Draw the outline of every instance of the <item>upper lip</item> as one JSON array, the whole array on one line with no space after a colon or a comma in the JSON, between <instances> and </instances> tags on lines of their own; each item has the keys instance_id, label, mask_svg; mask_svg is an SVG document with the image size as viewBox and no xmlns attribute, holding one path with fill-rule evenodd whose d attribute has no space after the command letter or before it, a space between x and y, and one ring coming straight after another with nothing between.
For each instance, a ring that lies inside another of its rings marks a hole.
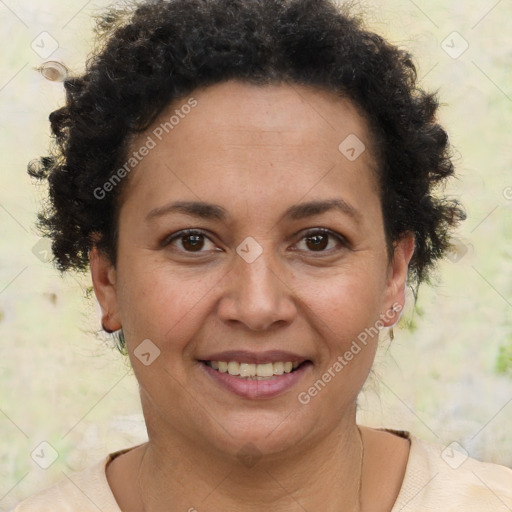
<instances>
[{"instance_id":1,"label":"upper lip","mask_svg":"<svg viewBox=\"0 0 512 512\"><path fill-rule=\"evenodd\" d=\"M226 351L209 354L208 356L200 357L199 360L204 361L221 361L228 362L232 361L253 364L259 364L279 362L297 362L301 363L309 359L291 352L275 350L260 352L252 352L244 350L229 350L231 351Z\"/></svg>"}]
</instances>

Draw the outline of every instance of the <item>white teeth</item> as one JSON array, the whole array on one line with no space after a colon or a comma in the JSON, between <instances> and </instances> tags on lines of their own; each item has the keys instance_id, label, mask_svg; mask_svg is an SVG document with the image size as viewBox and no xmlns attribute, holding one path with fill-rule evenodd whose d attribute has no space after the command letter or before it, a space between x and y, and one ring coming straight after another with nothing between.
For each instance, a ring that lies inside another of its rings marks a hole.
<instances>
[{"instance_id":1,"label":"white teeth","mask_svg":"<svg viewBox=\"0 0 512 512\"><path fill-rule=\"evenodd\" d=\"M273 373L276 375L282 375L284 372L284 363L280 362L277 362L273 364Z\"/></svg>"},{"instance_id":2,"label":"white teeth","mask_svg":"<svg viewBox=\"0 0 512 512\"><path fill-rule=\"evenodd\" d=\"M228 373L235 376L238 375L240 375L240 365L236 362L229 362L228 365Z\"/></svg>"},{"instance_id":3,"label":"white teeth","mask_svg":"<svg viewBox=\"0 0 512 512\"><path fill-rule=\"evenodd\" d=\"M256 365L254 364L242 363L232 363L239 365L239 373L241 377L249 377L256 376Z\"/></svg>"},{"instance_id":4,"label":"white teeth","mask_svg":"<svg viewBox=\"0 0 512 512\"><path fill-rule=\"evenodd\" d=\"M228 373L234 376L239 376L245 378L255 377L270 378L275 375L279 376L290 372L298 367L300 363L298 362L281 362L257 364L251 363L241 363L234 361L224 362L226 361L210 361L208 364L214 369L222 373Z\"/></svg>"},{"instance_id":5,"label":"white teeth","mask_svg":"<svg viewBox=\"0 0 512 512\"><path fill-rule=\"evenodd\" d=\"M273 374L273 363L268 363L266 364L258 364L256 367L256 374L257 376L266 377L271 377Z\"/></svg>"}]
</instances>

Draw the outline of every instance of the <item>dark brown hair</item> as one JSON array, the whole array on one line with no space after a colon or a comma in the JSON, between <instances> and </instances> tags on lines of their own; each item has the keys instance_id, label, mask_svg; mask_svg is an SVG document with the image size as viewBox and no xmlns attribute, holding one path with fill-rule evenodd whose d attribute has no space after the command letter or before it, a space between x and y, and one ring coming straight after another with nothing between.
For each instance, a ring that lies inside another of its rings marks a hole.
<instances>
[{"instance_id":1,"label":"dark brown hair","mask_svg":"<svg viewBox=\"0 0 512 512\"><path fill-rule=\"evenodd\" d=\"M116 264L118 210L122 185L101 199L93 192L112 177L126 159L130 136L145 129L169 103L192 92L197 88L233 79L259 84L285 83L308 85L327 89L352 100L369 122L379 157L378 166L382 207L388 247L407 233L413 233L416 239L415 252L409 268L409 279L418 284L427 279L434 264L448 250L450 231L465 216L458 203L433 193L454 172L446 131L436 122L437 97L418 88L415 67L409 54L364 28L358 18L328 0L162 0L140 2L131 9L109 10L99 20L97 31L99 38L98 50L88 62L85 74L65 79L66 105L49 115L55 143L52 154L29 166L29 174L49 182L49 201L39 216L38 224L43 233L51 238L56 267L61 270L87 270L89 251L94 243Z\"/></svg>"}]
</instances>

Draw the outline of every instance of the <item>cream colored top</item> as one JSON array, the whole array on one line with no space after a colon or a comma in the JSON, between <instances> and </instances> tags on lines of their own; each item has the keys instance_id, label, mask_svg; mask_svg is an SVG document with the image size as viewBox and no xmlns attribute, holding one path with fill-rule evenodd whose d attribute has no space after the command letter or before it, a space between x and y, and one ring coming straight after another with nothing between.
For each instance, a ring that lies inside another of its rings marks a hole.
<instances>
[{"instance_id":1,"label":"cream colored top","mask_svg":"<svg viewBox=\"0 0 512 512\"><path fill-rule=\"evenodd\" d=\"M409 457L403 482L399 494L391 512L506 512L512 510L512 469L495 464L479 462L447 447L418 439L407 432L385 429L390 432L410 440L411 444ZM55 485L32 496L18 504L12 512L99 512L122 512L117 503L107 481L105 469L108 463L117 456L128 451L134 447L113 453L86 470L70 475L70 479L64 479Z\"/></svg>"}]
</instances>

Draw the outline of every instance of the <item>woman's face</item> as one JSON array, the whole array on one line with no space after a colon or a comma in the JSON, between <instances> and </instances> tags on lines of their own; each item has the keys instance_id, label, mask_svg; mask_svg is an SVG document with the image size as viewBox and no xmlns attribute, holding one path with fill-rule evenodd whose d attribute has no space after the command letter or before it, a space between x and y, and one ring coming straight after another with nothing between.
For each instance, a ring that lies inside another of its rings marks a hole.
<instances>
[{"instance_id":1,"label":"woman's face","mask_svg":"<svg viewBox=\"0 0 512 512\"><path fill-rule=\"evenodd\" d=\"M118 260L115 269L96 250L90 256L96 293L110 329L122 327L139 386L150 439L159 440L168 434L208 451L236 454L250 442L263 454L299 448L355 421L355 400L369 372L377 345L376 326L393 324L399 317L391 311L394 304L403 304L406 273L413 245L410 237L397 244L393 261L388 260L381 207L367 125L350 102L325 91L294 85L258 86L228 81L199 91L165 111L157 121L131 145L139 161L129 177L119 218ZM232 373L259 374L259 378L223 374L227 362ZM289 374L290 363L301 364Z\"/></svg>"}]
</instances>

